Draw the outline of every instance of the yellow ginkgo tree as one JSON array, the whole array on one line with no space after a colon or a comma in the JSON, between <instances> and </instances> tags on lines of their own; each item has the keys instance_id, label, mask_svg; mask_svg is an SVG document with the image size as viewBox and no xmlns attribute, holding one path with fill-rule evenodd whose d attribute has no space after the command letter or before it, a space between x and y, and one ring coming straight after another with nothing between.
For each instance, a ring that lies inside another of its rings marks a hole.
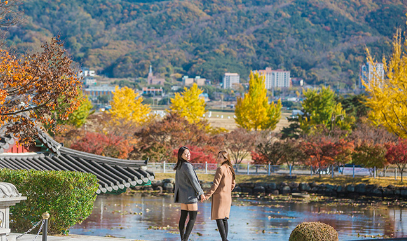
<instances>
[{"instance_id":1,"label":"yellow ginkgo tree","mask_svg":"<svg viewBox=\"0 0 407 241\"><path fill-rule=\"evenodd\" d=\"M256 73L251 72L250 76L249 85L249 91L244 96L243 98L238 97L235 112L236 117L235 119L236 123L241 127L248 130L274 130L281 117L281 109L282 105L280 100L278 100L277 104L271 103L270 104L267 95L267 90L265 86L265 77L256 72Z\"/></svg>"},{"instance_id":2,"label":"yellow ginkgo tree","mask_svg":"<svg viewBox=\"0 0 407 241\"><path fill-rule=\"evenodd\" d=\"M120 88L116 86L115 90L113 93L113 98L110 104L112 108L109 113L112 117L113 121L117 123L136 124L141 124L148 120L148 115L151 111L150 106L142 103L143 99L142 97L132 89L127 87Z\"/></svg>"},{"instance_id":3,"label":"yellow ginkgo tree","mask_svg":"<svg viewBox=\"0 0 407 241\"><path fill-rule=\"evenodd\" d=\"M185 118L191 123L196 123L201 121L202 117L205 113L205 109L206 105L204 98L199 96L204 92L196 85L198 84L194 84L190 89L184 88L184 91L181 93L175 93L175 97L171 99L171 103L169 113L176 113Z\"/></svg>"},{"instance_id":4,"label":"yellow ginkgo tree","mask_svg":"<svg viewBox=\"0 0 407 241\"><path fill-rule=\"evenodd\" d=\"M393 133L402 138L407 138L407 55L406 53L407 43L406 39L402 44L402 35L400 30L397 30L392 43L393 47L391 57L388 61L384 56L382 61L385 74L384 78L374 69L374 74L372 79L367 83L363 81L362 83L365 87L368 94L366 101L367 106L371 108L369 115L369 118L377 125L383 125L388 131ZM367 60L369 64L375 67L375 61L366 48L367 54Z\"/></svg>"}]
</instances>

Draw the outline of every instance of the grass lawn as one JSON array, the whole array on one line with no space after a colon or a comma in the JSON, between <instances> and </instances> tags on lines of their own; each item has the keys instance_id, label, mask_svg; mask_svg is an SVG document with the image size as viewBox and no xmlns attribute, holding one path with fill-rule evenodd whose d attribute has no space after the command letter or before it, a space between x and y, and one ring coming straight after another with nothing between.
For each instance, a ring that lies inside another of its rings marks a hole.
<instances>
[{"instance_id":1,"label":"grass lawn","mask_svg":"<svg viewBox=\"0 0 407 241\"><path fill-rule=\"evenodd\" d=\"M315 181L315 183L320 184L342 185L355 184L376 184L380 186L386 187L390 184L396 186L407 186L407 178L406 176L403 183L400 182L400 177L398 177L398 181L394 180L394 177L382 177L378 178L366 177L356 177L354 178L346 176L337 176L333 178L330 176L323 176L320 178L316 176L297 175L297 179L286 179L281 175L237 175L236 180L237 183L258 183L262 182L267 183L276 182L274 183L287 182L311 182ZM175 178L175 173L156 173L155 176L157 180L160 180L168 178ZM197 174L199 179L205 181L213 181L214 174Z\"/></svg>"},{"instance_id":2,"label":"grass lawn","mask_svg":"<svg viewBox=\"0 0 407 241\"><path fill-rule=\"evenodd\" d=\"M219 111L211 111L212 117L208 118L209 111L208 110L205 114L206 118L213 127L221 127L231 131L237 128L237 125L234 119L234 112L217 110ZM288 127L289 123L286 117L290 116L291 112L289 113L283 113L282 112L280 121L277 124L276 129L272 131L275 132L279 132L281 131L283 127ZM165 108L161 106L157 107L152 108L155 110L165 110ZM223 118L220 117L223 116Z\"/></svg>"},{"instance_id":3,"label":"grass lawn","mask_svg":"<svg viewBox=\"0 0 407 241\"><path fill-rule=\"evenodd\" d=\"M225 128L229 130L233 130L237 128L237 125L234 119L234 112L224 112L212 111L212 115L209 119L208 117L207 119L212 126L215 127L220 127ZM281 118L274 131L274 132L278 132L282 130L283 127L288 127L289 125L288 120L285 118L291 115L290 113L281 113ZM223 118L220 117L223 115ZM206 115L208 114L207 112Z\"/></svg>"}]
</instances>

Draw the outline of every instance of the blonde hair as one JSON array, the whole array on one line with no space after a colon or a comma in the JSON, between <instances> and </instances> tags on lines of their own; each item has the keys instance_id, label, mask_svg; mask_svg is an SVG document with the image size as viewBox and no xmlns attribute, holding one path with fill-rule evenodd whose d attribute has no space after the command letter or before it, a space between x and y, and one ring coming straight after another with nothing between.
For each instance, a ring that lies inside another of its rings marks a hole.
<instances>
[{"instance_id":1,"label":"blonde hair","mask_svg":"<svg viewBox=\"0 0 407 241\"><path fill-rule=\"evenodd\" d=\"M232 171L233 180L235 180L235 173L234 169L230 160L230 156L228 152L226 151L220 151L219 154L221 154L224 158L225 159L227 160L223 162L222 165L225 164L226 164L230 167L231 173Z\"/></svg>"}]
</instances>

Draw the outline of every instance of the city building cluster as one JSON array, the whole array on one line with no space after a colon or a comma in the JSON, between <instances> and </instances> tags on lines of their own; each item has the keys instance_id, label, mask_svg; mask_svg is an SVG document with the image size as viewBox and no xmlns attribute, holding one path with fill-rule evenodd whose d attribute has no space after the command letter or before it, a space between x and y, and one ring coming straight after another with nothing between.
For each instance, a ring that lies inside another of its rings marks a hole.
<instances>
[{"instance_id":1,"label":"city building cluster","mask_svg":"<svg viewBox=\"0 0 407 241\"><path fill-rule=\"evenodd\" d=\"M287 94L290 87L316 88L316 86L307 85L302 78L292 77L290 71L279 69L273 69L269 66L261 70L253 70L254 73L258 73L264 76L265 85L266 89L272 91L272 99L279 98L289 101L298 102L298 97ZM92 101L100 102L101 97L111 100L116 87L108 84L97 83L96 72L85 67L78 75L82 79L84 94L90 97ZM249 88L248 80L242 82L239 73L227 72L223 74L221 81L217 86L219 89L230 90L237 90L231 95L225 95L219 90L212 94L211 97L206 93L202 93L201 97L208 101L212 99L220 99L232 102L236 101L237 96L241 96L241 92ZM166 87L164 85L166 81L165 78L154 75L152 66L150 64L148 74L146 79L147 85L142 85L139 90L136 90L139 94L147 97L151 97L158 100L171 97L165 91ZM383 63L378 63L372 64L366 63L361 66L360 71L360 78L357 86L360 92L366 88L362 83L362 81L369 85L375 81L380 81L384 76ZM186 87L196 84L199 86L211 85L211 81L200 76L191 77L184 75L178 84L172 84L168 91L173 92L181 91ZM275 91L279 92L275 97Z\"/></svg>"}]
</instances>

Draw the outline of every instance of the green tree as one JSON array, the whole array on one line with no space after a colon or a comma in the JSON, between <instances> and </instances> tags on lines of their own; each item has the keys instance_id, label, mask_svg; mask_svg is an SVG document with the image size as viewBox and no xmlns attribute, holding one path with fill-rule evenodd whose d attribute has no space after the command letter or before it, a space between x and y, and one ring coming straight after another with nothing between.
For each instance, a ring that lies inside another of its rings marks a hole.
<instances>
[{"instance_id":1,"label":"green tree","mask_svg":"<svg viewBox=\"0 0 407 241\"><path fill-rule=\"evenodd\" d=\"M256 72L256 73L251 72L250 77L249 86L249 92L244 95L244 98L238 97L235 112L236 117L235 119L236 123L241 127L248 130L274 130L281 117L281 109L282 105L280 99L275 105L274 103L268 104L267 91L265 87L265 77Z\"/></svg>"},{"instance_id":2,"label":"green tree","mask_svg":"<svg viewBox=\"0 0 407 241\"><path fill-rule=\"evenodd\" d=\"M78 108L74 110L71 114L68 115L67 119L58 118L64 113L65 113L70 106L70 102L66 100L65 96L61 97L58 101L58 105L59 107L56 111L52 112L52 116L57 120L55 124L60 125L72 125L78 128L85 124L87 119L89 115L95 112L92 110L93 106L87 96L84 96L83 92L78 87L78 95L73 101L79 103ZM50 125L44 124L45 128L48 130L49 134L54 134L49 130L53 127Z\"/></svg>"},{"instance_id":3,"label":"green tree","mask_svg":"<svg viewBox=\"0 0 407 241\"><path fill-rule=\"evenodd\" d=\"M308 133L314 128L318 125L322 125L332 130L334 126L339 126L343 130L350 130L355 120L353 116L348 116L345 111L342 107L341 103L337 103L335 100L335 95L333 91L328 87L322 87L321 91L309 89L303 92L305 99L302 104L303 108L304 115L299 116L299 120L301 129L306 133Z\"/></svg>"},{"instance_id":4,"label":"green tree","mask_svg":"<svg viewBox=\"0 0 407 241\"><path fill-rule=\"evenodd\" d=\"M369 109L365 103L366 96L364 94L361 94L357 95L352 95L347 97L341 96L336 96L335 98L336 102L341 103L342 107L346 111L347 115L349 115L353 116L357 119L367 116L368 114Z\"/></svg>"},{"instance_id":5,"label":"green tree","mask_svg":"<svg viewBox=\"0 0 407 241\"><path fill-rule=\"evenodd\" d=\"M196 123L200 121L205 112L206 103L204 99L199 96L204 92L198 87L197 83L193 85L190 89L184 88L184 92L180 93L175 93L175 97L171 99L171 103L169 112L178 113L181 117L185 117L190 123Z\"/></svg>"},{"instance_id":6,"label":"green tree","mask_svg":"<svg viewBox=\"0 0 407 241\"><path fill-rule=\"evenodd\" d=\"M75 126L79 128L85 124L88 117L90 115L94 113L92 110L93 107L91 102L88 98L87 96L84 96L82 91L80 91L78 96L81 101L80 106L73 113L69 115L68 119L68 123Z\"/></svg>"},{"instance_id":7,"label":"green tree","mask_svg":"<svg viewBox=\"0 0 407 241\"><path fill-rule=\"evenodd\" d=\"M301 129L298 121L298 117L290 118L289 116L287 119L290 124L288 127L283 127L282 131L281 129L281 135L282 133L281 139L297 139L299 138L301 133Z\"/></svg>"},{"instance_id":8,"label":"green tree","mask_svg":"<svg viewBox=\"0 0 407 241\"><path fill-rule=\"evenodd\" d=\"M354 152L352 154L352 160L354 164L363 165L366 167L373 168L373 167L382 168L388 165L386 158L386 156L387 150L385 146L380 144L374 144L368 141L364 141L354 148Z\"/></svg>"},{"instance_id":9,"label":"green tree","mask_svg":"<svg viewBox=\"0 0 407 241\"><path fill-rule=\"evenodd\" d=\"M101 95L97 97L98 101L103 104L105 104L109 103L110 99L111 98L107 95Z\"/></svg>"}]
</instances>

